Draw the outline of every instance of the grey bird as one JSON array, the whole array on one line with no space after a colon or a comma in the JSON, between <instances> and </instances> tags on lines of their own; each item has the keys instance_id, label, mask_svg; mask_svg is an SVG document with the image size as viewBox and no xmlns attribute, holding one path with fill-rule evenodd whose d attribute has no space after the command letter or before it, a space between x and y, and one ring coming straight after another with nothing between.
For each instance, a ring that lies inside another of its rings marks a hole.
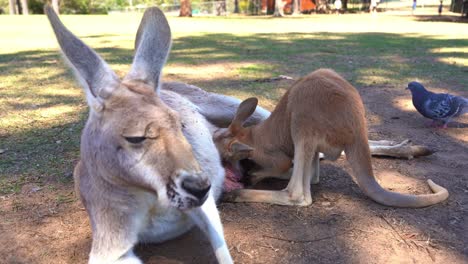
<instances>
[{"instance_id":1,"label":"grey bird","mask_svg":"<svg viewBox=\"0 0 468 264\"><path fill-rule=\"evenodd\" d=\"M411 90L413 104L417 111L425 117L433 120L431 126L438 126L437 123L441 124L444 129L452 118L468 113L468 99L463 97L449 94L435 93L428 91L421 83L413 81L409 83L407 89Z\"/></svg>"}]
</instances>

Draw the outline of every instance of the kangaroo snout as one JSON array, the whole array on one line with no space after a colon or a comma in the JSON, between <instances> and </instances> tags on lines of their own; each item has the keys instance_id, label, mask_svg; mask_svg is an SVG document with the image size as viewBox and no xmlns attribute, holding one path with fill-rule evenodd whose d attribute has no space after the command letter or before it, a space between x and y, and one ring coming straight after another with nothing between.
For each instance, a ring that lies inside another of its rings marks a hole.
<instances>
[{"instance_id":1,"label":"kangaroo snout","mask_svg":"<svg viewBox=\"0 0 468 264\"><path fill-rule=\"evenodd\" d=\"M207 180L203 179L199 179L193 176L188 176L182 181L181 186L182 187L184 191L198 199L201 205L204 201L205 201L208 195L208 193L211 187L211 183Z\"/></svg>"},{"instance_id":2,"label":"kangaroo snout","mask_svg":"<svg viewBox=\"0 0 468 264\"><path fill-rule=\"evenodd\" d=\"M207 178L202 176L202 174L195 172L188 172L184 170L180 170L176 172L174 181L170 181L172 182L167 185L167 194L169 198L172 205L182 210L188 210L192 208L201 206L205 202L208 197L211 186L211 181Z\"/></svg>"}]
</instances>

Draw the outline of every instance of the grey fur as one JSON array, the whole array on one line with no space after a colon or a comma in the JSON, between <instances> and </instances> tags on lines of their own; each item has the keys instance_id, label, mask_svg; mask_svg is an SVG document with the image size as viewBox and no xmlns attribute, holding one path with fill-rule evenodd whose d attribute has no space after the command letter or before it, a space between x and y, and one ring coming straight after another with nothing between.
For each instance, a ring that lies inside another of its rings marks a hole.
<instances>
[{"instance_id":1,"label":"grey fur","mask_svg":"<svg viewBox=\"0 0 468 264\"><path fill-rule=\"evenodd\" d=\"M66 60L71 64L76 76L85 89L88 99L91 97L106 97L108 93L106 93L105 88L114 87L118 85L118 77L110 68L105 61L100 58L96 53L68 30L65 28L52 8L46 5L45 11L59 43Z\"/></svg>"},{"instance_id":2,"label":"grey fur","mask_svg":"<svg viewBox=\"0 0 468 264\"><path fill-rule=\"evenodd\" d=\"M242 100L236 98L214 93L207 92L195 86L177 82L163 83L163 89L172 91L180 94L197 106L199 112L214 125L218 127L228 127L234 117L237 110ZM269 117L270 112L263 108L258 106L252 116L247 119L245 125L251 125L259 123Z\"/></svg>"},{"instance_id":3,"label":"grey fur","mask_svg":"<svg viewBox=\"0 0 468 264\"><path fill-rule=\"evenodd\" d=\"M160 86L160 78L163 67L167 59L171 45L171 31L167 21L162 11L156 8L151 8L146 11L137 32L135 44L135 50L136 50L133 63L129 73L124 79L139 79L144 81L153 86L157 91ZM153 25L159 25L156 27Z\"/></svg>"},{"instance_id":4,"label":"grey fur","mask_svg":"<svg viewBox=\"0 0 468 264\"><path fill-rule=\"evenodd\" d=\"M65 56L75 70L78 78L82 81L90 107L90 115L81 137L81 158L74 171L75 187L88 213L93 231L93 239L89 263L142 263L133 253L133 246L140 241L153 242L162 242L182 234L196 224L207 234L219 263L233 263L224 238L221 222L215 203L221 192L224 175L219 156L211 136L211 124L197 111L197 107L178 94L169 91L157 92L160 74L170 48L170 30L162 12L155 8L148 9L143 18L138 35L139 42L131 72L122 83L99 56L64 27L52 9L47 6L45 10ZM189 181L191 188L209 189L207 196L196 196L183 185Z\"/></svg>"}]
</instances>

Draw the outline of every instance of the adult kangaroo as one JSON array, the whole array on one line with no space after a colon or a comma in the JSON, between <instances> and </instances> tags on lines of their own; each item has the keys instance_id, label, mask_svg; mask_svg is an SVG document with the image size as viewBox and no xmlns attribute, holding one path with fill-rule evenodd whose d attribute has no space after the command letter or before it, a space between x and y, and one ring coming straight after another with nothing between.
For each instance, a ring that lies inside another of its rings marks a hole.
<instances>
[{"instance_id":1,"label":"adult kangaroo","mask_svg":"<svg viewBox=\"0 0 468 264\"><path fill-rule=\"evenodd\" d=\"M211 126L190 102L176 93L160 90L160 76L171 46L171 32L164 14L158 8L149 8L145 12L137 33L136 49L132 66L122 82L101 57L64 27L51 7L47 6L45 10L64 55L84 88L90 109L89 116L81 138L81 156L74 172L75 186L90 218L93 234L89 263L142 263L134 254L132 249L137 242L161 242L183 234L196 224L207 234L219 263L233 263L225 241L221 223L215 203L220 194L224 177L224 172L210 132Z\"/></svg>"},{"instance_id":2,"label":"adult kangaroo","mask_svg":"<svg viewBox=\"0 0 468 264\"><path fill-rule=\"evenodd\" d=\"M310 205L312 201L309 184L319 182L319 153L323 153L326 159L336 160L343 150L354 172L356 181L365 194L380 204L396 207L424 207L444 201L448 196L447 190L429 180L429 185L434 193L425 195L410 195L387 191L380 186L374 176L371 164L371 153L369 148L364 106L358 92L353 86L332 70L326 69L319 69L294 83L281 99L275 109L265 121L251 127L242 127L245 120L256 110L257 98L249 98L241 103L235 116L229 127L215 132L214 139L221 153L227 153L231 156L240 156L247 157L259 165L261 169L250 174L256 181L268 177L290 178L288 186L283 191L271 191L244 189L235 190L227 196L227 200L238 202L260 202L287 205ZM234 146L242 151L244 155L237 154ZM286 173L293 166L292 177ZM238 146L243 144L249 146L253 149Z\"/></svg>"}]
</instances>

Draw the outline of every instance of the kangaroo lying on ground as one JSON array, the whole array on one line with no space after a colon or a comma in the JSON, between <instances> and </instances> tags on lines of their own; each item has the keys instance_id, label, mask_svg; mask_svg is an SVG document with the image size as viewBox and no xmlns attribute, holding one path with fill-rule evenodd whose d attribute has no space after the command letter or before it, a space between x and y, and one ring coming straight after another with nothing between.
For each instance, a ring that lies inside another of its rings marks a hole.
<instances>
[{"instance_id":1,"label":"kangaroo lying on ground","mask_svg":"<svg viewBox=\"0 0 468 264\"><path fill-rule=\"evenodd\" d=\"M217 128L227 128L233 119L239 106L242 101L236 98L220 94L205 91L200 88L195 86L177 82L167 82L162 84L162 89L180 94L191 102L196 105L197 110L201 114ZM401 142L397 142L389 140L368 140L371 155L410 159L416 157L430 155L433 151L424 146L418 145L414 145L407 139ZM257 106L254 113L245 121L244 126L256 125L267 119L271 113L262 107ZM225 149L222 149L221 155L228 159L232 159L231 154L227 153ZM242 156L245 156L241 153L236 153ZM323 159L323 153L319 156ZM239 145L242 149L246 149Z\"/></svg>"},{"instance_id":2,"label":"kangaroo lying on ground","mask_svg":"<svg viewBox=\"0 0 468 264\"><path fill-rule=\"evenodd\" d=\"M64 27L50 6L46 6L45 10L63 52L84 88L90 109L90 114L81 138L81 158L74 171L75 185L88 214L92 225L93 237L89 263L142 263L133 253L133 246L138 242L161 242L183 234L196 224L206 233L215 251L216 257L220 263L233 263L225 241L221 223L215 203L221 192L224 175L218 153L212 139L212 127L197 110L196 106L176 93L160 90L160 78L171 44L171 33L166 18L158 8L150 8L145 12L137 34L135 55L131 69L122 81L96 53Z\"/></svg>"},{"instance_id":3,"label":"kangaroo lying on ground","mask_svg":"<svg viewBox=\"0 0 468 264\"><path fill-rule=\"evenodd\" d=\"M241 151L247 157L259 165L261 169L250 174L253 178L262 179L268 177L288 178L287 172L293 165L293 172L286 189L279 191L241 189L231 192L227 197L227 201L242 202L261 202L285 205L310 205L312 201L309 184L319 182L319 151L327 159L336 160L343 150L355 174L356 181L365 194L380 204L397 207L424 207L444 201L448 196L447 190L428 179L428 184L434 193L425 195L408 195L387 191L380 186L374 177L371 164L371 157L368 141L364 107L359 94L353 86L332 70L320 69L299 80L287 91L269 117L261 124L243 128L244 121L254 112L257 105L257 98L249 98L241 103L234 119L227 129L219 129L213 136L221 153L240 156L232 146L246 145L253 148L244 147Z\"/></svg>"}]
</instances>

